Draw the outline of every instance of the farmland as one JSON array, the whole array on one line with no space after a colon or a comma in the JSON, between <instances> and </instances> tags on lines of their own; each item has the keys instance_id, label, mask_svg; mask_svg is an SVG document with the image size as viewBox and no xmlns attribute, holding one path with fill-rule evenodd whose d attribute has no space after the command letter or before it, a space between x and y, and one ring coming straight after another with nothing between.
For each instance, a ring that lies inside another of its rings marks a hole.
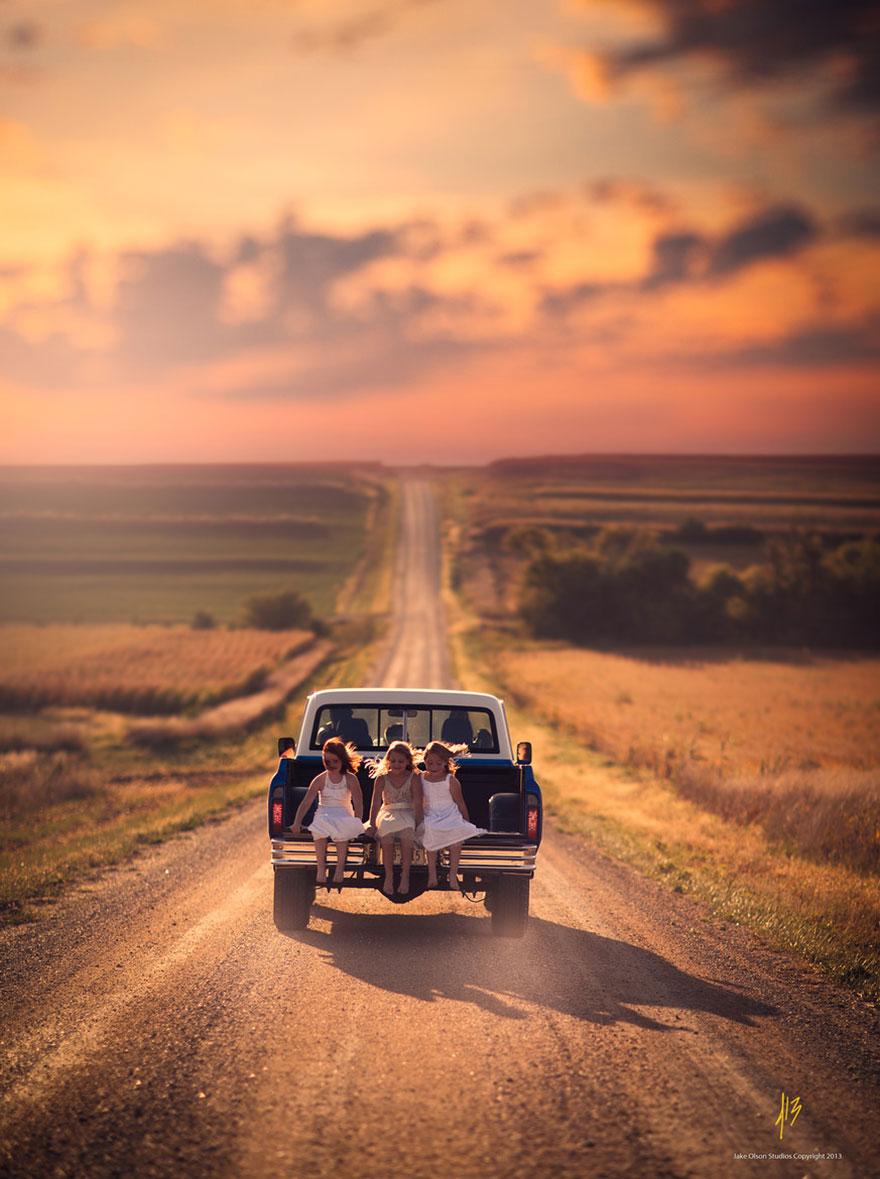
<instances>
[{"instance_id":1,"label":"farmland","mask_svg":"<svg viewBox=\"0 0 880 1179\"><path fill-rule=\"evenodd\" d=\"M223 623L237 620L243 600L254 593L296 588L320 615L333 613L336 595L362 555L372 515L380 509L385 487L379 468L213 467L148 468L5 468L0 471L0 622L188 622L197 611L206 611Z\"/></svg>"},{"instance_id":2,"label":"farmland","mask_svg":"<svg viewBox=\"0 0 880 1179\"><path fill-rule=\"evenodd\" d=\"M275 467L5 469L0 474L0 867L3 879L0 912L8 920L30 919L34 906L68 883L181 829L196 825L263 790L277 724L317 670L330 681L351 663L366 659L385 605L387 555L397 527L395 486L378 467ZM281 594L303 597L321 623L319 636L304 625L271 631L244 624L247 604Z\"/></svg>"},{"instance_id":3,"label":"farmland","mask_svg":"<svg viewBox=\"0 0 880 1179\"><path fill-rule=\"evenodd\" d=\"M222 701L260 688L271 668L312 641L312 633L303 631L270 632L248 629L199 631L180 626L138 627L120 624L69 626L54 623L43 627L26 624L0 627L0 709L31 712L50 706L102 708L113 711L149 713L173 713Z\"/></svg>"},{"instance_id":4,"label":"farmland","mask_svg":"<svg viewBox=\"0 0 880 1179\"><path fill-rule=\"evenodd\" d=\"M609 459L501 462L482 472L458 472L446 485L450 583L457 601L459 665L506 695L522 735L536 734L549 801L560 822L680 889L697 892L728 916L754 924L775 942L823 964L833 973L872 994L880 993L880 891L880 657L866 650L838 650L737 641L718 646L679 640L673 645L605 641L581 645L535 638L519 611L524 573L536 551L591 551L605 530L638 530L647 543L673 546L686 554L695 581L721 563L737 572L762 567L769 543L808 528L820 554L843 542L876 536L880 525L877 463L855 459ZM652 608L650 584L642 597L645 610Z\"/></svg>"}]
</instances>

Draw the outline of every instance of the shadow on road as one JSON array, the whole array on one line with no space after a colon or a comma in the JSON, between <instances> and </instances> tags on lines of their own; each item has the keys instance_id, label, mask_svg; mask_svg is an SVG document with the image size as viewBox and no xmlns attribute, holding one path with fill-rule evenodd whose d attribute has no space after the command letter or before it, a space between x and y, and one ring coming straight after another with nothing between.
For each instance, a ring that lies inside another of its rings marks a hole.
<instances>
[{"instance_id":1,"label":"shadow on road","mask_svg":"<svg viewBox=\"0 0 880 1179\"><path fill-rule=\"evenodd\" d=\"M493 1014L514 1019L530 1018L529 1007L545 1008L597 1024L630 1023L648 1030L689 1032L680 1022L667 1023L634 1008L666 1008L679 1020L682 1012L701 1012L750 1026L760 1017L775 1016L777 1009L736 989L686 973L655 952L616 939L532 917L524 940L495 939L487 922L453 914L411 916L352 914L317 905L314 914L332 922L331 931L309 930L289 936L300 944L318 949L328 965L378 988L428 1002L447 999L471 1003Z\"/></svg>"}]
</instances>

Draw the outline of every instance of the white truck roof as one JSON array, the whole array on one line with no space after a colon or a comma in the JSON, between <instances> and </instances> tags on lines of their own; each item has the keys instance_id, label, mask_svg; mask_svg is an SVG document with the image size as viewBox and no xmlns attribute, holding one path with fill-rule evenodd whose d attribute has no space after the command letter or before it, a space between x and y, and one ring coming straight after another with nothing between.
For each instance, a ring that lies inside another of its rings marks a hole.
<instances>
[{"instance_id":1,"label":"white truck roof","mask_svg":"<svg viewBox=\"0 0 880 1179\"><path fill-rule=\"evenodd\" d=\"M353 687L342 689L328 689L312 693L307 700L297 748L306 751L313 728L315 716L321 708L343 705L355 708L368 705L427 707L446 709L488 710L495 719L499 747L497 753L474 751L473 756L486 759L511 761L513 757L508 725L503 701L492 694L448 689L418 689L363 687Z\"/></svg>"}]
</instances>

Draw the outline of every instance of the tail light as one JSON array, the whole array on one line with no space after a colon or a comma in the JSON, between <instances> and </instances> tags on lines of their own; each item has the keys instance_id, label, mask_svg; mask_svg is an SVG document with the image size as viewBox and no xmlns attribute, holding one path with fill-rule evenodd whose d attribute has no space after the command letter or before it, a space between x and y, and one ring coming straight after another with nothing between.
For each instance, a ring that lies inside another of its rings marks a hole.
<instances>
[{"instance_id":1,"label":"tail light","mask_svg":"<svg viewBox=\"0 0 880 1179\"><path fill-rule=\"evenodd\" d=\"M283 804L281 800L272 802L272 825L274 830L281 832L283 825Z\"/></svg>"},{"instance_id":2,"label":"tail light","mask_svg":"<svg viewBox=\"0 0 880 1179\"><path fill-rule=\"evenodd\" d=\"M527 823L526 827L527 837L531 839L537 839L539 828L539 810L537 804L532 805L530 798L530 803L527 808Z\"/></svg>"}]
</instances>

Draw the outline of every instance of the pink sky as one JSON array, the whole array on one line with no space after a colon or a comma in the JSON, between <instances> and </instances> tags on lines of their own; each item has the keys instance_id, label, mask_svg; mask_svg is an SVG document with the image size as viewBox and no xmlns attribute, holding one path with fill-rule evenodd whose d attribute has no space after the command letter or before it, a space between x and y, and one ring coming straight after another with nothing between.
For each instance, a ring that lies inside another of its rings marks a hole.
<instances>
[{"instance_id":1,"label":"pink sky","mask_svg":"<svg viewBox=\"0 0 880 1179\"><path fill-rule=\"evenodd\" d=\"M875 201L877 112L870 67L878 32L867 7L827 5L815 24L795 20L795 0L516 3L473 0L173 3L169 0L7 0L0 11L3 185L0 194L0 388L4 410L1 462L207 461L355 457L477 462L507 454L577 451L872 451L880 444L878 403L880 207Z\"/></svg>"}]
</instances>

